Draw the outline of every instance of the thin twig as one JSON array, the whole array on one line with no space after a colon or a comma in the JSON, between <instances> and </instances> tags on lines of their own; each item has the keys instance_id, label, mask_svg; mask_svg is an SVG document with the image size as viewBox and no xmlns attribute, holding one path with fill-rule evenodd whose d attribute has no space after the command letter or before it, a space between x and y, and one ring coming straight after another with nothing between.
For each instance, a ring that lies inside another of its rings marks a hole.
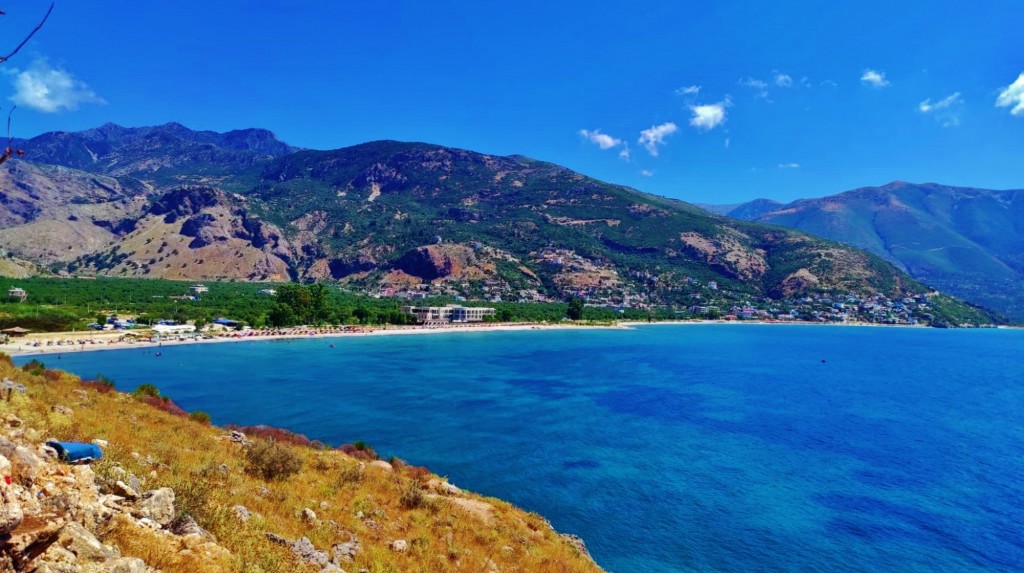
<instances>
[{"instance_id":1,"label":"thin twig","mask_svg":"<svg viewBox=\"0 0 1024 573\"><path fill-rule=\"evenodd\" d=\"M47 20L51 13L54 7L54 3L52 2L43 18L15 49L7 55L0 58L0 63L6 62L10 58L17 54L24 45L40 30Z\"/></svg>"}]
</instances>

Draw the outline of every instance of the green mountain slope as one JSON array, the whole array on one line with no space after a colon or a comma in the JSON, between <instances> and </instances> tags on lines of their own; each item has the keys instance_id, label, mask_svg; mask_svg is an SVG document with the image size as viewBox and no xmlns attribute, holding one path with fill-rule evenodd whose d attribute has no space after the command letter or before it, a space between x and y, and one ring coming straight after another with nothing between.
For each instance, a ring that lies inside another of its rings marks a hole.
<instances>
[{"instance_id":1,"label":"green mountain slope","mask_svg":"<svg viewBox=\"0 0 1024 573\"><path fill-rule=\"evenodd\" d=\"M34 166L15 160L2 167L12 185L0 193L0 235L29 238L30 224L47 230L53 249L34 249L32 240L11 241L11 256L75 273L190 279L293 280L334 280L383 293L427 290L432 293L521 300L583 296L596 304L659 303L690 305L701 285L713 284L733 297L790 297L816 292L879 294L896 299L929 290L874 255L789 229L713 216L696 206L596 180L559 166L519 156L499 157L429 144L378 141L332 151L294 150L261 130L217 134L190 131L176 123L152 128L105 127L76 134L47 134L23 143L32 159L68 164L62 167ZM62 184L54 186L55 169L60 170ZM59 186L59 194L34 191Z\"/></svg>"},{"instance_id":2,"label":"green mountain slope","mask_svg":"<svg viewBox=\"0 0 1024 573\"><path fill-rule=\"evenodd\" d=\"M937 185L896 182L880 187L868 187L818 199L799 200L763 213L740 206L729 211L729 216L747 220L782 225L865 249L886 259L923 282L966 299L998 310L1019 319L1024 319L1024 218L1024 190L997 191Z\"/></svg>"}]
</instances>

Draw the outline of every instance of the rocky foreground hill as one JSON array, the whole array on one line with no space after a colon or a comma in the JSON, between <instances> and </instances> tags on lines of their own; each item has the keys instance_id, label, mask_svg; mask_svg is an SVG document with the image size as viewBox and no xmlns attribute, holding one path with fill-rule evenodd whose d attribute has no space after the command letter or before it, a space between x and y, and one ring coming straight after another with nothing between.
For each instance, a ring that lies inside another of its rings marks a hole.
<instances>
[{"instance_id":1,"label":"rocky foreground hill","mask_svg":"<svg viewBox=\"0 0 1024 573\"><path fill-rule=\"evenodd\" d=\"M177 123L147 128L127 128L111 125L79 133L50 133L20 143L31 162L12 160L0 169L0 239L7 269L22 274L39 271L185 279L330 280L387 293L429 286L442 293L517 300L583 295L593 302L615 304L641 299L657 303L690 304L693 281L748 295L781 298L821 291L881 294L895 299L929 290L875 255L793 230L714 216L695 206L599 181L559 166L519 156L500 157L428 144L379 141L331 151L296 150L261 129L221 133L191 131Z\"/></svg>"},{"instance_id":2,"label":"rocky foreground hill","mask_svg":"<svg viewBox=\"0 0 1024 573\"><path fill-rule=\"evenodd\" d=\"M88 381L32 363L18 369L0 354L0 563L0 572L73 573L116 573L257 571L272 572L319 571L324 573L405 571L542 572L582 573L599 571L579 537L557 534L543 518L497 500L469 493L420 468L378 459L371 449L360 444L340 450L309 442L300 436L264 427L230 431L210 426L202 415L188 416L171 401L152 391L130 395L115 392L107 381ZM71 465L58 459L47 440L92 442L102 447L103 459L90 465Z\"/></svg>"}]
</instances>

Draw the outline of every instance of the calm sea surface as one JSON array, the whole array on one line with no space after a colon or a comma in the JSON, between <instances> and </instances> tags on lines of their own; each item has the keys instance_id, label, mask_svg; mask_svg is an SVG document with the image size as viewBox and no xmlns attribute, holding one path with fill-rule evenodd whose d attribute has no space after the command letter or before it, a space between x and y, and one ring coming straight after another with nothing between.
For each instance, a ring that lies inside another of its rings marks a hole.
<instances>
[{"instance_id":1,"label":"calm sea surface","mask_svg":"<svg viewBox=\"0 0 1024 573\"><path fill-rule=\"evenodd\" d=\"M582 535L599 564L614 572L716 571L983 572L1024 571L1024 332L740 325L658 326L629 330L535 331L251 342L162 348L162 357L133 350L46 356L44 362L87 376L103 372L124 390L152 382L188 410L208 410L216 423L267 424L287 427L332 444L364 439L384 455L395 455L449 477L454 484L504 499L547 516L558 530Z\"/></svg>"}]
</instances>

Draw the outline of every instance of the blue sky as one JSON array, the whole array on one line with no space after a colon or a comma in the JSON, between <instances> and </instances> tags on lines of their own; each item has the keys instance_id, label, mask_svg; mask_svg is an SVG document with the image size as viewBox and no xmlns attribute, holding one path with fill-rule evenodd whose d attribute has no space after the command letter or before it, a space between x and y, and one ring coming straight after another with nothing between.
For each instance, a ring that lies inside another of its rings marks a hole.
<instances>
[{"instance_id":1,"label":"blue sky","mask_svg":"<svg viewBox=\"0 0 1024 573\"><path fill-rule=\"evenodd\" d=\"M558 163L601 179L692 202L733 203L760 197L789 200L900 180L1000 188L1024 188L1024 47L1020 33L1024 2L941 3L931 2L543 2L326 2L270 0L193 2L59 1L49 22L23 51L3 65L3 106L18 102L14 135L25 137L52 130L80 130L110 121L132 127L177 121L195 129L268 128L293 145L327 149L378 139L424 141L497 154L520 154ZM46 9L46 2L19 2L0 22L12 47Z\"/></svg>"}]
</instances>

